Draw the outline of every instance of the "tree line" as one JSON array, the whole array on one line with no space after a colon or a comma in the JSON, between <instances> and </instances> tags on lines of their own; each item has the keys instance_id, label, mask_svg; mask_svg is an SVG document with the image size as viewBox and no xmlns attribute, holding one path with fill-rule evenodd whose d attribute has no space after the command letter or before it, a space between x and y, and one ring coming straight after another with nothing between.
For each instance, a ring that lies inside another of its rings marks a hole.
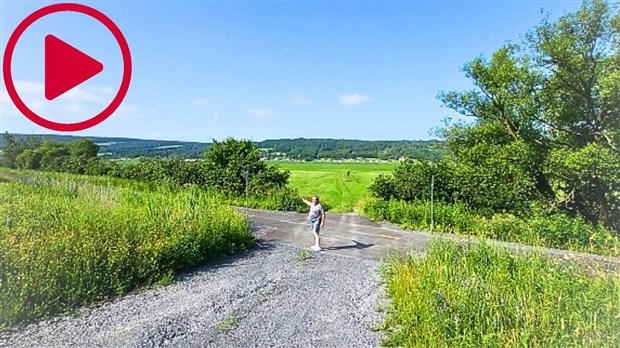
<instances>
[{"instance_id":1,"label":"tree line","mask_svg":"<svg viewBox=\"0 0 620 348\"><path fill-rule=\"evenodd\" d=\"M59 172L86 175L107 176L119 178L177 185L179 186L194 185L204 186L230 196L239 196L245 194L247 177L248 189L253 194L267 194L272 191L285 189L289 176L289 172L262 161L258 149L254 143L248 140L237 140L229 138L221 142L215 141L199 160L189 161L176 158L144 158L128 163L102 159L98 154L98 146L89 140L83 139L62 143L51 140L42 141L36 137L29 137L18 140L8 132L2 135L3 143L0 165L8 168Z\"/></svg>"},{"instance_id":2,"label":"tree line","mask_svg":"<svg viewBox=\"0 0 620 348\"><path fill-rule=\"evenodd\" d=\"M319 159L346 159L369 158L387 160L393 160L403 157L421 157L435 160L441 157L444 152L442 141L374 141L331 139L289 139L267 140L254 142L263 158L271 159L282 158L307 161ZM99 144L99 154L110 159L128 158L132 159L144 157L150 158L163 157L169 157L181 159L196 159L201 157L211 144L195 142L152 140L109 137L87 137L92 143ZM80 139L74 136L62 135L35 135L39 142L50 140L59 143L71 142ZM15 140L20 141L28 140L33 135L13 134Z\"/></svg>"}]
</instances>

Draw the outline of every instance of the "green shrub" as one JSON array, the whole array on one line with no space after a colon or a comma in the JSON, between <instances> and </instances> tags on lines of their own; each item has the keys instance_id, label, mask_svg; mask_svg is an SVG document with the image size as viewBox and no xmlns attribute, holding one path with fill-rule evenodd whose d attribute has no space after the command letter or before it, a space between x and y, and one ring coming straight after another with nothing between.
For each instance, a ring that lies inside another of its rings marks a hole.
<instances>
[{"instance_id":1,"label":"green shrub","mask_svg":"<svg viewBox=\"0 0 620 348\"><path fill-rule=\"evenodd\" d=\"M284 211L306 212L308 208L305 203L301 200L297 190L286 187L281 188L272 189L262 194L253 194L248 197L248 208ZM231 197L221 196L223 200L237 206L245 206L246 202L244 197Z\"/></svg>"},{"instance_id":2,"label":"green shrub","mask_svg":"<svg viewBox=\"0 0 620 348\"><path fill-rule=\"evenodd\" d=\"M435 203L434 208L434 227L433 231L460 234L539 246L588 252L606 255L620 255L620 238L612 232L601 227L594 227L579 217L571 217L558 213L550 215L535 214L531 216L520 217L510 214L494 214L490 217L483 216L468 208L463 204L457 204ZM383 220L398 224L405 228L423 230L430 230L430 203L421 201L407 202L393 200L387 201L374 199L367 202L363 208L363 214L373 220Z\"/></svg>"}]
</instances>

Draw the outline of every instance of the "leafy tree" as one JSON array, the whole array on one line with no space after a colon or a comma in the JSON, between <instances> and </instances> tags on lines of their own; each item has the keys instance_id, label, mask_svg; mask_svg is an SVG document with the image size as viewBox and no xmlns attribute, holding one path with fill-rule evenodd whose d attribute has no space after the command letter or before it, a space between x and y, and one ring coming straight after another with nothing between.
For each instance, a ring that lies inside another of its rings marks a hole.
<instances>
[{"instance_id":1,"label":"leafy tree","mask_svg":"<svg viewBox=\"0 0 620 348\"><path fill-rule=\"evenodd\" d=\"M252 179L253 190L258 191L272 187L281 187L287 184L289 172L280 170L263 162L259 152L255 144L248 140L237 140L228 138L221 142L214 141L204 155L204 167L207 185L215 187L229 194L240 195L244 193L245 189L245 182L244 173L247 171Z\"/></svg>"},{"instance_id":2,"label":"leafy tree","mask_svg":"<svg viewBox=\"0 0 620 348\"><path fill-rule=\"evenodd\" d=\"M80 139L75 141L67 143L67 147L72 157L76 157L89 158L97 157L98 151L99 153L99 148L96 144L91 141L87 139Z\"/></svg>"},{"instance_id":3,"label":"leafy tree","mask_svg":"<svg viewBox=\"0 0 620 348\"><path fill-rule=\"evenodd\" d=\"M473 126L456 126L449 129L444 132L447 139L447 147L451 150L452 167L451 172L454 198L485 214L496 212L508 212L520 214L526 213L534 202L539 202L545 198L537 188L537 179L540 175L539 171L544 160L537 148L521 140L513 140L508 134L504 132L502 124L495 122L483 122Z\"/></svg>"},{"instance_id":4,"label":"leafy tree","mask_svg":"<svg viewBox=\"0 0 620 348\"><path fill-rule=\"evenodd\" d=\"M70 152L68 148L64 145L51 141L46 141L42 146L38 147L35 151L41 154L41 165L40 169L46 171L58 171L56 172L64 171L64 163L70 156Z\"/></svg>"},{"instance_id":5,"label":"leafy tree","mask_svg":"<svg viewBox=\"0 0 620 348\"><path fill-rule=\"evenodd\" d=\"M454 174L453 169L449 162L445 161L434 162L426 160L407 160L395 168L392 176L379 175L373 182L369 189L374 196L383 199L388 200L392 198L409 202L417 200L430 200L431 196L431 184L433 177L435 186L433 193L434 198L446 202L452 202L455 197L455 193L452 188L452 182Z\"/></svg>"},{"instance_id":6,"label":"leafy tree","mask_svg":"<svg viewBox=\"0 0 620 348\"><path fill-rule=\"evenodd\" d=\"M616 168L620 151L620 17L616 7L602 0L584 1L579 11L565 15L555 22L546 19L527 35L527 39L520 45L506 45L495 52L489 61L480 57L465 65L464 72L473 81L475 88L469 91L439 93L445 105L464 115L475 117L475 122L470 125L458 125L444 132L452 158L461 167L457 170L462 193L472 197L472 204L486 206L501 210L503 205L513 199L519 202L516 207L507 205L502 208L508 210L522 208L523 203L543 197L558 208L573 214L579 214L595 225L600 224L620 230L620 213L616 198L620 190L620 182L612 169ZM511 199L510 184L514 191Z\"/></svg>"},{"instance_id":7,"label":"leafy tree","mask_svg":"<svg viewBox=\"0 0 620 348\"><path fill-rule=\"evenodd\" d=\"M11 168L17 168L18 164L18 158L25 150L33 150L37 148L41 145L40 141L34 137L26 137L24 141L19 141L12 135L7 132L5 132L2 137L2 157L0 163L0 165ZM24 162L30 162L33 158L28 159L25 157L32 157L32 154L28 154L19 161Z\"/></svg>"},{"instance_id":8,"label":"leafy tree","mask_svg":"<svg viewBox=\"0 0 620 348\"><path fill-rule=\"evenodd\" d=\"M37 170L41 167L42 153L35 150L27 149L18 154L14 162L14 168L22 169L26 169Z\"/></svg>"}]
</instances>

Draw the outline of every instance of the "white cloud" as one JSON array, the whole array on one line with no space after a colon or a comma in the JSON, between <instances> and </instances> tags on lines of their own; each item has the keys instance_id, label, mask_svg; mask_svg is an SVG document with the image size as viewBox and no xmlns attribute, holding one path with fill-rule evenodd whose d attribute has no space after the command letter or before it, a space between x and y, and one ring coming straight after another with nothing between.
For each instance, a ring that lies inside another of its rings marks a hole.
<instances>
[{"instance_id":1,"label":"white cloud","mask_svg":"<svg viewBox=\"0 0 620 348\"><path fill-rule=\"evenodd\" d=\"M91 103L100 104L105 104L106 99L101 96L101 92L108 89L106 88L101 88L96 94L89 91L85 89L81 89L80 87L76 87L67 92L60 97L65 99L71 104Z\"/></svg>"},{"instance_id":2,"label":"white cloud","mask_svg":"<svg viewBox=\"0 0 620 348\"><path fill-rule=\"evenodd\" d=\"M115 95L115 89L105 86L79 86L72 89L55 99L50 101L45 98L45 88L44 83L28 81L15 81L15 87L20 97L27 107L42 117L55 122L67 123L78 122L92 117L100 112L105 108ZM17 114L21 114L17 109L4 90L1 107L2 113L8 115Z\"/></svg>"},{"instance_id":3,"label":"white cloud","mask_svg":"<svg viewBox=\"0 0 620 348\"><path fill-rule=\"evenodd\" d=\"M263 119L267 119L272 118L276 115L273 111L264 109L247 109L246 111L248 116Z\"/></svg>"},{"instance_id":4,"label":"white cloud","mask_svg":"<svg viewBox=\"0 0 620 348\"><path fill-rule=\"evenodd\" d=\"M290 105L291 104L300 105L310 105L314 104L314 100L304 97L291 97L289 100Z\"/></svg>"},{"instance_id":5,"label":"white cloud","mask_svg":"<svg viewBox=\"0 0 620 348\"><path fill-rule=\"evenodd\" d=\"M2 89L0 92L1 93L0 104L0 112L3 116L12 115L18 115L19 113L11 101L9 96L5 89Z\"/></svg>"},{"instance_id":6,"label":"white cloud","mask_svg":"<svg viewBox=\"0 0 620 348\"><path fill-rule=\"evenodd\" d=\"M209 103L208 99L204 98L198 98L194 99L194 104L197 105L207 105Z\"/></svg>"},{"instance_id":7,"label":"white cloud","mask_svg":"<svg viewBox=\"0 0 620 348\"><path fill-rule=\"evenodd\" d=\"M368 102L372 101L372 98L364 95L358 94L350 94L346 95L341 95L339 99L339 100L342 105L351 106L357 105Z\"/></svg>"},{"instance_id":8,"label":"white cloud","mask_svg":"<svg viewBox=\"0 0 620 348\"><path fill-rule=\"evenodd\" d=\"M132 104L128 104L123 103L119 107L113 114L111 117L112 119L123 120L124 122L134 120L141 120L148 117L154 113L151 111L146 110L142 110L136 105Z\"/></svg>"},{"instance_id":9,"label":"white cloud","mask_svg":"<svg viewBox=\"0 0 620 348\"><path fill-rule=\"evenodd\" d=\"M136 105L130 104L121 104L117 110L117 111L124 112L135 112L139 111L139 109Z\"/></svg>"},{"instance_id":10,"label":"white cloud","mask_svg":"<svg viewBox=\"0 0 620 348\"><path fill-rule=\"evenodd\" d=\"M101 96L111 96L114 92L111 87L101 87L93 86L84 88L80 87L76 87L68 91L61 96L59 100L64 100L70 103L77 103L88 102L102 104L107 100ZM44 83L25 81L15 81L15 87L21 97L32 101L41 102L48 102L47 99L43 99L40 97L44 96L45 88Z\"/></svg>"}]
</instances>

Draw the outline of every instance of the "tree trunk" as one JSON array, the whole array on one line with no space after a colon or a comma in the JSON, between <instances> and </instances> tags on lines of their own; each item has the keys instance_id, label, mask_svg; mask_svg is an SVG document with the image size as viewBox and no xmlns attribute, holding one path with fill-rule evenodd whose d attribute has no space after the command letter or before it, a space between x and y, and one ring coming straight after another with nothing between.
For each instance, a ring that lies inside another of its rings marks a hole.
<instances>
[{"instance_id":1,"label":"tree trunk","mask_svg":"<svg viewBox=\"0 0 620 348\"><path fill-rule=\"evenodd\" d=\"M597 179L593 181L595 185L596 202L598 213L598 223L603 226L610 227L609 222L608 204L605 190L603 189L601 181Z\"/></svg>"}]
</instances>

